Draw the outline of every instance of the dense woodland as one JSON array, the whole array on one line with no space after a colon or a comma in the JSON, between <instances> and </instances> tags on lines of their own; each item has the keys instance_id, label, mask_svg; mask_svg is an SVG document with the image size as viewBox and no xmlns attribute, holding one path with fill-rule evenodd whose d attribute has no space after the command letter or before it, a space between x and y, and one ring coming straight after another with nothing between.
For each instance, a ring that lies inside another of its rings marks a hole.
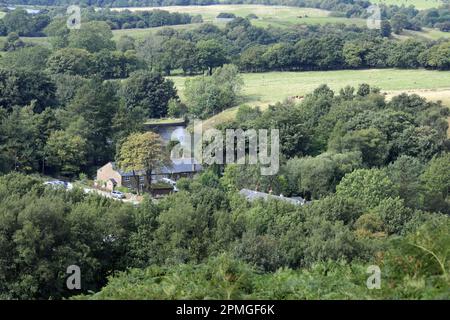
<instances>
[{"instance_id":1,"label":"dense woodland","mask_svg":"<svg viewBox=\"0 0 450 320\"><path fill-rule=\"evenodd\" d=\"M325 83L300 100L286 99L264 110L243 105L238 109L235 119L219 125L217 129L280 129L281 170L274 176L261 176L258 165L211 165L193 179L180 179L176 185L180 191L156 202L148 196L137 206L83 192L81 187L71 191L50 189L42 184L48 175L85 183L94 177L97 168L111 160L135 165L126 152L153 134L146 133L143 124L148 118L183 117L187 120L204 119L236 104L244 84L239 71L290 70L319 70L380 67L450 69L450 45L449 41L395 40L385 33L344 25L306 26L301 29L257 28L246 19L236 18L223 29L205 23L192 30L164 29L139 41L125 35L114 42L109 14L101 13L77 30L68 30L62 18L42 19L42 27L36 27L39 16L25 16L35 25L23 31L4 20L7 35L0 61L0 299L102 299L106 298L149 299L366 299L449 299L450 187L450 143L447 133L450 110L440 102L428 101L416 95L400 94L388 101L380 89L364 84L333 91ZM309 203L299 206L276 200L249 202L237 193L242 188L306 198ZM75 263L82 269L82 291L66 290L66 267ZM382 290L367 290L367 266L378 265L382 271ZM168 75L174 72L198 75L186 81L183 100ZM26 33L45 32L52 47L34 45L20 39ZM331 3L365 7L366 2L322 1L321 6ZM297 1L296 5L308 5L308 1Z\"/></svg>"},{"instance_id":2,"label":"dense woodland","mask_svg":"<svg viewBox=\"0 0 450 320\"><path fill-rule=\"evenodd\" d=\"M116 20L108 20L109 14L91 12L92 18L83 24L80 30L71 30L67 28L65 18L56 16L53 20L30 14L18 9L11 12L14 17L8 18L9 12L0 22L0 32L8 36L4 42L2 50L9 52L33 45L22 40L20 36L46 33L55 50L50 57L50 51L40 59L48 58L53 73L69 73L84 76L105 72L100 76L109 79L126 77L141 66L169 74L174 70L180 69L185 73L199 73L208 69L211 75L213 68L228 63L234 63L244 72L258 72L274 70L287 71L347 69L396 67L401 68L416 68L423 67L433 69L446 70L450 68L448 58L449 42L444 40L434 41L415 39L400 41L390 38L392 28L387 20L383 21L381 30L372 30L355 26L335 25L293 27L280 29L271 27L265 28L252 26L249 19L237 18L227 24L225 28L220 28L212 24L202 24L192 30L178 30L166 28L141 40L136 40L129 36L122 36L115 45L112 39L111 27L123 27L124 23L135 26L144 20L134 20L130 22L129 16L145 20L146 26L153 23L160 25L161 21L158 17L152 22L153 15L178 15L160 11L138 14L110 13ZM104 71L102 65L98 71L99 59L110 66ZM171 25L170 19L162 24ZM186 24L190 20L191 16L186 16ZM16 24L21 19L28 22Z\"/></svg>"},{"instance_id":3,"label":"dense woodland","mask_svg":"<svg viewBox=\"0 0 450 320\"><path fill-rule=\"evenodd\" d=\"M119 29L150 28L171 25L178 25L203 22L201 16L193 16L183 13L172 13L162 10L156 10L133 13L129 11L113 11L105 9L96 11L92 6L81 10L81 18L84 22L89 21L105 21L112 30ZM24 8L18 8L14 10L10 10L6 8L6 13L4 18L0 20L0 37L12 33L16 33L20 36L29 36L34 37L47 35L46 29L53 20L62 20L66 21L66 8L54 8L41 10L37 13L28 13Z\"/></svg>"}]
</instances>

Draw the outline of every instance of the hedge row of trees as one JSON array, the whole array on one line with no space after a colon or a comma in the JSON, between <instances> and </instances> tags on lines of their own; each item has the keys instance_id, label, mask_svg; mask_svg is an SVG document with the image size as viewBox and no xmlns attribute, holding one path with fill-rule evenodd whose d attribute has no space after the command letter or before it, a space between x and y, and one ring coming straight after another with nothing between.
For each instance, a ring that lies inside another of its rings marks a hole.
<instances>
[{"instance_id":1,"label":"hedge row of trees","mask_svg":"<svg viewBox=\"0 0 450 320\"><path fill-rule=\"evenodd\" d=\"M0 36L4 36L10 33L16 33L21 36L44 36L44 28L49 24L51 20L51 16L45 12L37 14L29 14L25 9L20 8L7 12L5 16L0 20Z\"/></svg>"},{"instance_id":2,"label":"hedge row of trees","mask_svg":"<svg viewBox=\"0 0 450 320\"><path fill-rule=\"evenodd\" d=\"M89 8L85 14L88 21L103 21L107 22L111 29L121 29L144 28L165 26L195 23L199 23L203 22L201 15L194 16L184 13L170 12L162 10L157 10L138 12L132 12L128 10L120 11L113 11L106 9L96 11L90 8Z\"/></svg>"},{"instance_id":3,"label":"hedge row of trees","mask_svg":"<svg viewBox=\"0 0 450 320\"><path fill-rule=\"evenodd\" d=\"M376 40L372 42L364 41L341 41L333 36L326 36L321 38L302 40L294 44L288 43L280 43L268 46L253 46L242 52L237 62L241 70L247 72L257 72L275 70L282 71L325 70L346 68L350 69L365 68L384 68L388 67L399 68L426 68L444 70L450 69L450 42L442 42L431 46L422 41L409 39L403 42L398 42L387 40Z\"/></svg>"},{"instance_id":4,"label":"hedge row of trees","mask_svg":"<svg viewBox=\"0 0 450 320\"><path fill-rule=\"evenodd\" d=\"M22 2L23 1L17 0L17 4L27 4L66 5L75 3L83 5L94 6L124 7L135 6L145 6L190 5L233 4L250 4L281 5L314 8L322 9L332 11L334 16L367 18L372 13L367 10L373 4L366 0L319 0L263 0L229 0L225 1L207 0L184 0L174 1L158 0L138 1L134 2L118 0L103 1L84 1L58 0L54 1L50 0L37 0ZM448 31L450 27L449 22L450 15L449 4L444 4L438 8L418 11L414 6L404 6L380 4L381 18L384 20L390 20L396 33L400 33L404 29L419 30L424 26L440 28L443 31ZM128 23L127 27L159 26L162 20L166 21L166 24L172 24L173 19L181 21L188 21L190 17L177 14L170 16L170 14L160 12L157 19L149 18L158 24L150 23L148 15L144 18L137 15L131 16L127 14L111 16L111 13L105 14L106 13L95 14L102 20L107 19L110 21L112 28L123 28L123 23Z\"/></svg>"},{"instance_id":5,"label":"hedge row of trees","mask_svg":"<svg viewBox=\"0 0 450 320\"><path fill-rule=\"evenodd\" d=\"M203 71L206 66L211 74L211 69L231 61L244 72L257 72L275 70L317 70L394 67L399 68L428 68L446 70L450 68L449 59L450 55L449 42L444 40L434 41L411 39L400 41L386 38L379 32L353 26L336 25L314 26L306 26L302 29L294 28L277 29L273 28L259 28L251 25L249 20L237 17L222 29L210 24L205 24L193 30L184 31L169 29L163 30L140 41L135 41L133 45L138 54L149 66L167 74L176 69L182 69L184 73L192 73ZM125 41L126 36L120 41Z\"/></svg>"},{"instance_id":6,"label":"hedge row of trees","mask_svg":"<svg viewBox=\"0 0 450 320\"><path fill-rule=\"evenodd\" d=\"M82 8L81 17L82 21L102 21L107 22L111 29L121 29L144 28L195 23L202 23L202 16L194 16L184 13L172 13L162 10L156 10L140 12L122 11L112 11L108 9L96 10L92 6L86 9ZM58 8L47 10L45 9L37 13L28 13L24 8L18 8L13 10L9 10L0 22L0 36L4 36L12 32L16 33L20 36L26 36L33 37L46 35L45 29L53 19L66 14L65 10Z\"/></svg>"}]
</instances>

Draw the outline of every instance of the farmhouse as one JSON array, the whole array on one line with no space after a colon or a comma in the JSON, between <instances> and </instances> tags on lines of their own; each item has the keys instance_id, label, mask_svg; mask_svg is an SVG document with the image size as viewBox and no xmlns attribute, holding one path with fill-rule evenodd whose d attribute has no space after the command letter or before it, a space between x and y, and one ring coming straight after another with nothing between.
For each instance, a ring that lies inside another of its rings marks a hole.
<instances>
[{"instance_id":1,"label":"farmhouse","mask_svg":"<svg viewBox=\"0 0 450 320\"><path fill-rule=\"evenodd\" d=\"M97 170L97 175L96 180L99 185L109 190L113 190L114 188L123 186L132 189L137 189L138 185L143 190L148 184L145 171L141 170L132 172L125 172L119 169L114 162L109 162ZM193 158L188 158L190 159L175 160L168 166L163 166L155 170L152 174L152 182L156 182L164 178L168 178L176 180L182 177L191 177L202 170L202 166Z\"/></svg>"}]
</instances>

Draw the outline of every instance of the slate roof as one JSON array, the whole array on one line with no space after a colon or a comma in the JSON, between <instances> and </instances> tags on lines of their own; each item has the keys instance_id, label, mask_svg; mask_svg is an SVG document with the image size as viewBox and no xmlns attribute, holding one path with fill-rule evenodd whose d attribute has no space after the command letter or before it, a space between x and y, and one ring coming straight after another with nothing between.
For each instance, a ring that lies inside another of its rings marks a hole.
<instances>
[{"instance_id":1,"label":"slate roof","mask_svg":"<svg viewBox=\"0 0 450 320\"><path fill-rule=\"evenodd\" d=\"M295 205L302 205L306 203L305 199L298 197L288 198L290 197L277 196L266 193L261 192L247 189L243 189L238 192L242 195L245 196L248 201L253 201L259 199L267 200L269 199L273 199L288 202Z\"/></svg>"},{"instance_id":2,"label":"slate roof","mask_svg":"<svg viewBox=\"0 0 450 320\"><path fill-rule=\"evenodd\" d=\"M173 160L171 165L167 166L162 166L161 168L155 169L152 173L153 175L166 174L190 173L198 172L202 170L202 166L193 158L183 158L185 159ZM115 162L111 162L112 166L115 171L116 171L123 177L129 176L133 176L133 172L125 172L116 167ZM138 170L140 171L135 171L135 175L145 175L145 170ZM192 167L193 163L196 166L194 171Z\"/></svg>"}]
</instances>

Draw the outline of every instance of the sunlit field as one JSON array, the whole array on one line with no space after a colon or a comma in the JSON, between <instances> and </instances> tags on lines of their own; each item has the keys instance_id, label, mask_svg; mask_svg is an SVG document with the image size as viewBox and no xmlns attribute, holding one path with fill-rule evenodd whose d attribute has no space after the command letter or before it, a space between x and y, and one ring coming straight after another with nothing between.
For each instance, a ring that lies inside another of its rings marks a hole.
<instances>
[{"instance_id":1,"label":"sunlit field","mask_svg":"<svg viewBox=\"0 0 450 320\"><path fill-rule=\"evenodd\" d=\"M250 73L242 74L244 82L240 104L247 104L253 106L259 106L263 109L272 104L292 96L303 95L310 92L322 84L327 84L332 90L338 90L348 85L356 87L363 82L378 87L387 94L387 99L402 92L415 93L431 100L440 100L450 106L450 72L419 70L375 69L369 70L349 70L302 72L284 72ZM233 119L237 110L237 106L226 110L208 120L206 125L210 126ZM186 77L176 76L172 78L183 100L183 94L184 84Z\"/></svg>"},{"instance_id":2,"label":"sunlit field","mask_svg":"<svg viewBox=\"0 0 450 320\"><path fill-rule=\"evenodd\" d=\"M367 83L373 86L377 86L383 91L406 90L417 90L450 89L450 72L446 72L422 70L373 69L369 70L350 70L328 71L298 72L279 72L257 73L248 73L242 74L244 80L243 97L244 102L253 105L265 105L279 101L294 95L302 95L311 91L318 86L325 83L332 89L337 90L348 85L352 86L356 86L361 83ZM185 77L178 77L170 77L175 83L178 89L183 92Z\"/></svg>"},{"instance_id":3,"label":"sunlit field","mask_svg":"<svg viewBox=\"0 0 450 320\"><path fill-rule=\"evenodd\" d=\"M164 10L171 12L175 12L188 13L194 15L200 14L205 22L211 22L217 24L225 24L226 20L215 19L220 12L232 13L240 17L245 17L250 14L255 14L259 19L252 19L252 23L257 26L266 26L270 25L280 27L289 26L299 24L310 24L341 23L356 24L361 25L365 23L363 19L352 19L336 17L331 17L329 11L317 9L280 6L250 5L212 5L208 6L171 6L154 8L150 7L113 8L112 10L116 10L120 11L126 9L133 11L145 11L157 9Z\"/></svg>"},{"instance_id":4,"label":"sunlit field","mask_svg":"<svg viewBox=\"0 0 450 320\"><path fill-rule=\"evenodd\" d=\"M416 8L421 9L435 8L443 4L443 0L374 0L371 2L376 3L382 3L390 5L406 5L404 6L414 5Z\"/></svg>"}]
</instances>

